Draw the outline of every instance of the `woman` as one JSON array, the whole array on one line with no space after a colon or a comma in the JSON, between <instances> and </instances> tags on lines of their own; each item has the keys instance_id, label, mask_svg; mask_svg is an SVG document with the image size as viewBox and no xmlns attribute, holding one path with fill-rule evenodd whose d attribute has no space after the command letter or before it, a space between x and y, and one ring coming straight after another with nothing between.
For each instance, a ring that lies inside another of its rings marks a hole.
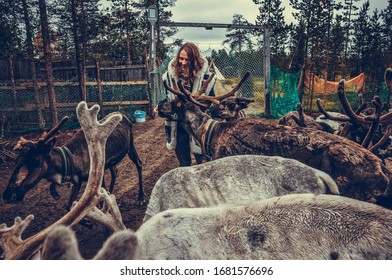
<instances>
[{"instance_id":1,"label":"woman","mask_svg":"<svg viewBox=\"0 0 392 280\"><path fill-rule=\"evenodd\" d=\"M186 89L192 92L196 92L201 88L202 82L208 79L211 73L209 71L208 62L201 54L197 46L193 43L188 42L182 45L178 51L176 57L170 61L167 72L163 74L162 79L167 82L170 87L173 87L172 80L173 78L175 83L181 81ZM201 150L194 139L180 126L175 122L165 120L165 128L167 137L167 141L166 145L169 150L174 150L179 161L180 166L190 166L192 162L191 153L193 153L197 164L202 163L203 157ZM206 95L215 96L213 88L214 88L216 77L214 77L205 92ZM175 95L167 91L165 101L172 101L176 99Z\"/></svg>"}]
</instances>

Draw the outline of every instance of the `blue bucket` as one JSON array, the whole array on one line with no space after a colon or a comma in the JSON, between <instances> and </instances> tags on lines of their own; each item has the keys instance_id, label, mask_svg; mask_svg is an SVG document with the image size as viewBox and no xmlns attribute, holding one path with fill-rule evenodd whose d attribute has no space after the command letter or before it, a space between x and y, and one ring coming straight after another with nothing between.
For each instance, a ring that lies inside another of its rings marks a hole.
<instances>
[{"instance_id":1,"label":"blue bucket","mask_svg":"<svg viewBox=\"0 0 392 280\"><path fill-rule=\"evenodd\" d=\"M140 110L136 110L134 113L134 117L136 118L136 122L145 122L145 120L146 112Z\"/></svg>"}]
</instances>

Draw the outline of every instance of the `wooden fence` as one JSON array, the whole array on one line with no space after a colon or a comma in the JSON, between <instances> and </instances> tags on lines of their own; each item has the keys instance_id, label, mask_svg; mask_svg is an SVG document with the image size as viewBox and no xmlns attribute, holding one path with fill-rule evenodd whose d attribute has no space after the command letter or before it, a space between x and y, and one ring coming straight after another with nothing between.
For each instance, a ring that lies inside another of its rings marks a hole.
<instances>
[{"instance_id":1,"label":"wooden fence","mask_svg":"<svg viewBox=\"0 0 392 280\"><path fill-rule=\"evenodd\" d=\"M129 81L146 80L146 64L130 65L116 65L116 63L110 62L100 62L100 75L102 81ZM68 61L53 62L53 76L55 81L77 81L77 68ZM31 72L28 60L22 59L16 59L12 61L14 74L14 79L17 81L31 81ZM0 60L0 83L7 83L11 82L11 74L9 68L9 62L6 60ZM87 81L94 81L98 80L97 63L95 63L90 65L86 66ZM37 70L37 77L39 81L46 81L46 75L44 65L38 61L36 64Z\"/></svg>"},{"instance_id":2,"label":"wooden fence","mask_svg":"<svg viewBox=\"0 0 392 280\"><path fill-rule=\"evenodd\" d=\"M105 114L112 111L120 111L132 119L134 111L141 110L148 112L150 104L148 85L146 77L146 65L116 65L112 63L103 63L98 65L87 65L87 101L90 105L95 104L101 104L101 111L105 111ZM30 75L30 66L26 60L13 60L14 83L12 81L7 61L0 61L0 120L2 135L7 133L7 129L12 132L23 131L27 129L38 129L38 113L34 97L34 90ZM53 71L56 100L59 118L65 115L76 117L74 112L75 108L80 101L76 67L67 65L67 63L54 63ZM46 82L44 69L40 67L38 73L39 107L43 108L44 118L47 125L51 126L49 105L46 86ZM74 117L74 122L78 121Z\"/></svg>"}]
</instances>

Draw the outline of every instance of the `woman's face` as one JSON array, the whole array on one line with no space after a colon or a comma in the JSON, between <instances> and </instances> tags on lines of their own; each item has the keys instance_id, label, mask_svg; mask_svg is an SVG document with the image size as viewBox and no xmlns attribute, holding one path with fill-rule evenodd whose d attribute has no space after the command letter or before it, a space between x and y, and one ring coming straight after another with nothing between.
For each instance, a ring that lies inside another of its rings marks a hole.
<instances>
[{"instance_id":1,"label":"woman's face","mask_svg":"<svg viewBox=\"0 0 392 280\"><path fill-rule=\"evenodd\" d=\"M179 63L181 67L181 71L186 73L189 69L189 62L188 53L184 50L183 49L180 53L179 58Z\"/></svg>"}]
</instances>

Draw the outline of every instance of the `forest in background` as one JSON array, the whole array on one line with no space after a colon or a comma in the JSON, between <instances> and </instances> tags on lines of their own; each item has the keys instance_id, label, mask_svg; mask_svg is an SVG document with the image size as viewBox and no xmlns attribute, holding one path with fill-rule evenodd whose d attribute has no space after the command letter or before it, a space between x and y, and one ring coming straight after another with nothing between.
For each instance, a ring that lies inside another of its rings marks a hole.
<instances>
[{"instance_id":1,"label":"forest in background","mask_svg":"<svg viewBox=\"0 0 392 280\"><path fill-rule=\"evenodd\" d=\"M158 6L157 41L157 65L174 49L183 42L179 39L169 46L164 44L165 39L172 36L177 32L177 28L159 26L159 22L170 22L172 15L169 8L176 5L177 0L140 0L136 1L120 0L105 1L107 5L103 5L101 0L0 0L0 59L9 61L10 67L15 59L28 59L31 63L31 78L34 82L36 73L35 66L38 61L45 65L48 84L49 103L55 105L55 93L50 91L53 78L51 73L53 61L64 61L76 66L81 100L85 100L86 66L101 61L122 65L141 64L148 63L150 33L150 24L147 19L147 7L153 4ZM383 75L386 67L392 67L392 0L388 0L387 9L370 11L369 0L360 5L358 0L289 0L296 23L287 23L284 16L285 10L280 0L246 0L255 2L260 11L255 24L269 27L270 34L271 63L286 71L294 72L304 68L317 76L330 80L353 77L364 71L369 83L377 84L383 81ZM241 53L252 53L263 49L263 30L237 29L226 29L226 39L222 42L230 47L228 52L225 48L212 52L211 57L227 56L234 57ZM251 24L243 15L234 14L232 24ZM52 118L56 118L56 113L52 112Z\"/></svg>"}]
</instances>

